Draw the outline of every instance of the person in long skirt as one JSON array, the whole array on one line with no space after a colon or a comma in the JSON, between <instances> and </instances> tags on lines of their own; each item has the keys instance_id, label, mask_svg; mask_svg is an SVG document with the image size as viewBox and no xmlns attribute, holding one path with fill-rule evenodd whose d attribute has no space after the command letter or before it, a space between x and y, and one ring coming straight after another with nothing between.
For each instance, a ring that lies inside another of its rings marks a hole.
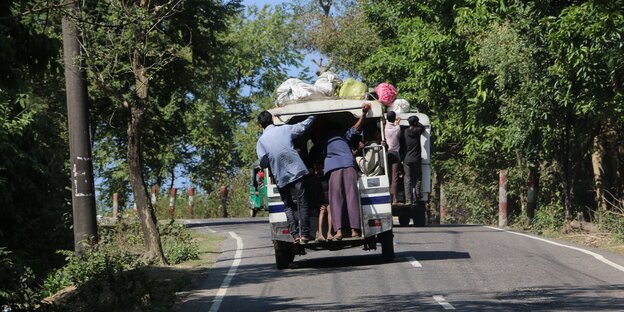
<instances>
[{"instance_id":1,"label":"person in long skirt","mask_svg":"<svg viewBox=\"0 0 624 312\"><path fill-rule=\"evenodd\" d=\"M325 149L324 174L329 176L329 203L331 208L333 228L337 231L333 238L335 240L341 240L346 229L351 229L351 237L357 237L361 235L361 220L359 208L359 195L357 185L357 166L351 150L351 142L359 137L363 121L371 107L370 103L366 103L362 105L362 114L356 123L345 131L336 126L329 126L330 130L328 135L325 140Z\"/></svg>"}]
</instances>

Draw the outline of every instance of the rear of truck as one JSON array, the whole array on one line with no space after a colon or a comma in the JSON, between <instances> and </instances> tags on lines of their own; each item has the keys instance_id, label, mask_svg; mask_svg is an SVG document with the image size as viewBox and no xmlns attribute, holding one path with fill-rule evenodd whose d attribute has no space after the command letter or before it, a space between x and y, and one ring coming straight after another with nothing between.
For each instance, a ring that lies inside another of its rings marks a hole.
<instances>
[{"instance_id":1,"label":"rear of truck","mask_svg":"<svg viewBox=\"0 0 624 312\"><path fill-rule=\"evenodd\" d=\"M272 239L274 244L277 268L282 269L288 267L289 263L293 261L296 254L305 254L305 250L336 250L353 247L363 246L365 250L373 250L377 248L377 243L381 243L382 255L385 260L390 261L394 259L392 224L392 208L390 202L388 171L386 167L387 162L386 149L380 145L372 147L366 147L377 153L383 170L375 175L358 174L358 182L359 202L362 223L361 227L362 237L356 238L348 238L338 241L311 241L305 244L295 244L289 229L283 202L280 197L279 190L270 177L268 168L265 173L267 192L269 217ZM363 103L368 102L372 106L365 119L365 127L383 129L383 114L382 105L375 101L329 99L327 100L311 101L289 105L271 110L275 125L298 123L311 115L318 115L316 122L322 127L325 122L338 122L345 127L352 126L362 113L361 107ZM316 234L318 230L318 216L310 212L310 233ZM310 133L309 141L321 138L311 138L316 134ZM323 196L323 194L313 194L313 196ZM298 220L298 210L294 214Z\"/></svg>"}]
</instances>

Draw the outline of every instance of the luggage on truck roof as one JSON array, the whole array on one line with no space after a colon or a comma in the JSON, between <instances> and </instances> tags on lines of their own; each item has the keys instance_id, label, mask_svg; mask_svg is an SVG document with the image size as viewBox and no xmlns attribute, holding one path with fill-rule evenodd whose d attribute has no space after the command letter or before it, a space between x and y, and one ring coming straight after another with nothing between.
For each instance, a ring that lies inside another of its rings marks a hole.
<instances>
[{"instance_id":1,"label":"luggage on truck roof","mask_svg":"<svg viewBox=\"0 0 624 312\"><path fill-rule=\"evenodd\" d=\"M383 115L382 104L377 101L332 98L326 99L312 100L275 108L268 110L273 116L275 126L288 123L294 116L304 116L342 112L350 112L354 117L359 118L362 113L362 104L367 103L371 103L371 110L367 113L367 118L382 117Z\"/></svg>"}]
</instances>

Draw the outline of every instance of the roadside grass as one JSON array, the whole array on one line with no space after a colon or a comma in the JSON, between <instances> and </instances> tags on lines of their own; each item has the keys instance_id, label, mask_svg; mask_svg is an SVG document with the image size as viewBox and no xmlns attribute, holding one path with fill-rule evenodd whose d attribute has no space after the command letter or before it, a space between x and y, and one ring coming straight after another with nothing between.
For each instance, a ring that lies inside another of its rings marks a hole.
<instances>
[{"instance_id":1,"label":"roadside grass","mask_svg":"<svg viewBox=\"0 0 624 312\"><path fill-rule=\"evenodd\" d=\"M533 229L525 223L518 223L510 225L510 228L517 231L529 233L541 236L545 238L557 239L560 240L574 243L582 246L599 249L622 255L624 255L624 240L619 239L618 235L610 232L589 232L585 230L574 228L567 224L558 229L541 229L537 230Z\"/></svg>"},{"instance_id":2,"label":"roadside grass","mask_svg":"<svg viewBox=\"0 0 624 312\"><path fill-rule=\"evenodd\" d=\"M217 257L220 252L222 243L224 238L218 234L206 233L192 230L190 231L193 238L193 242L197 244L199 251L199 259L191 260L170 266L150 266L145 268L145 271L152 281L154 286L153 298L151 311L171 311L179 295L185 292L196 288L209 271L215 262Z\"/></svg>"},{"instance_id":3,"label":"roadside grass","mask_svg":"<svg viewBox=\"0 0 624 312\"><path fill-rule=\"evenodd\" d=\"M129 231L118 231L110 237L115 239L116 245L105 244L103 248L92 251L93 256L85 258L73 258L65 268L49 279L48 284L57 285L56 289L70 276L74 282L45 299L46 304L38 310L56 311L171 311L179 295L195 288L207 274L217 259L224 237L218 234L209 233L183 228L179 224L163 229L166 239L179 242L173 245L173 252L192 252L195 256L174 265L167 266L151 263L141 264L140 259L136 266L122 269L119 264L127 260L116 260L110 250L127 249L137 246L130 238L138 234L136 225L132 223ZM193 245L191 249L180 247ZM120 224L116 228L122 227L129 229ZM80 273L86 269L89 273ZM89 270L92 266L96 269Z\"/></svg>"},{"instance_id":4,"label":"roadside grass","mask_svg":"<svg viewBox=\"0 0 624 312\"><path fill-rule=\"evenodd\" d=\"M624 255L624 242L616 238L614 234L610 233L589 233L579 230L564 230L560 231L543 231L541 235L548 238L558 239L575 243L583 246L605 250L617 254Z\"/></svg>"}]
</instances>

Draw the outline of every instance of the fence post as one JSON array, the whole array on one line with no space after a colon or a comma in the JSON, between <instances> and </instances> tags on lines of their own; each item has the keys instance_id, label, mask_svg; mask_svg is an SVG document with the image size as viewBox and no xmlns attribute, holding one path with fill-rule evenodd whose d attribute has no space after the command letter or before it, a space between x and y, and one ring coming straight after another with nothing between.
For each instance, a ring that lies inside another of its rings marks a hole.
<instances>
[{"instance_id":1,"label":"fence post","mask_svg":"<svg viewBox=\"0 0 624 312\"><path fill-rule=\"evenodd\" d=\"M188 191L188 197L189 195L188 202L188 209L187 211L189 216L192 217L193 217L194 199L195 188L191 186Z\"/></svg>"},{"instance_id":2,"label":"fence post","mask_svg":"<svg viewBox=\"0 0 624 312\"><path fill-rule=\"evenodd\" d=\"M506 178L506 170L502 169L499 172L499 227L506 227L508 224L508 206L507 201Z\"/></svg>"},{"instance_id":3,"label":"fence post","mask_svg":"<svg viewBox=\"0 0 624 312\"><path fill-rule=\"evenodd\" d=\"M175 202L176 192L177 194L177 190L174 186L170 191L169 202L169 206L168 211L169 215L171 218L172 219L174 218Z\"/></svg>"},{"instance_id":4,"label":"fence post","mask_svg":"<svg viewBox=\"0 0 624 312\"><path fill-rule=\"evenodd\" d=\"M114 193L113 196L113 200L112 211L113 219L117 220L118 216L118 206L119 208L118 201L118 193Z\"/></svg>"},{"instance_id":5,"label":"fence post","mask_svg":"<svg viewBox=\"0 0 624 312\"><path fill-rule=\"evenodd\" d=\"M538 190L537 186L538 184L538 172L536 167L531 167L529 173L529 183L527 195L527 217L530 223L532 223L534 216L535 211L537 204L537 194Z\"/></svg>"},{"instance_id":6,"label":"fence post","mask_svg":"<svg viewBox=\"0 0 624 312\"><path fill-rule=\"evenodd\" d=\"M157 197L159 190L159 186L158 184L154 184L151 189L151 203L154 208L155 209L157 202Z\"/></svg>"}]
</instances>

